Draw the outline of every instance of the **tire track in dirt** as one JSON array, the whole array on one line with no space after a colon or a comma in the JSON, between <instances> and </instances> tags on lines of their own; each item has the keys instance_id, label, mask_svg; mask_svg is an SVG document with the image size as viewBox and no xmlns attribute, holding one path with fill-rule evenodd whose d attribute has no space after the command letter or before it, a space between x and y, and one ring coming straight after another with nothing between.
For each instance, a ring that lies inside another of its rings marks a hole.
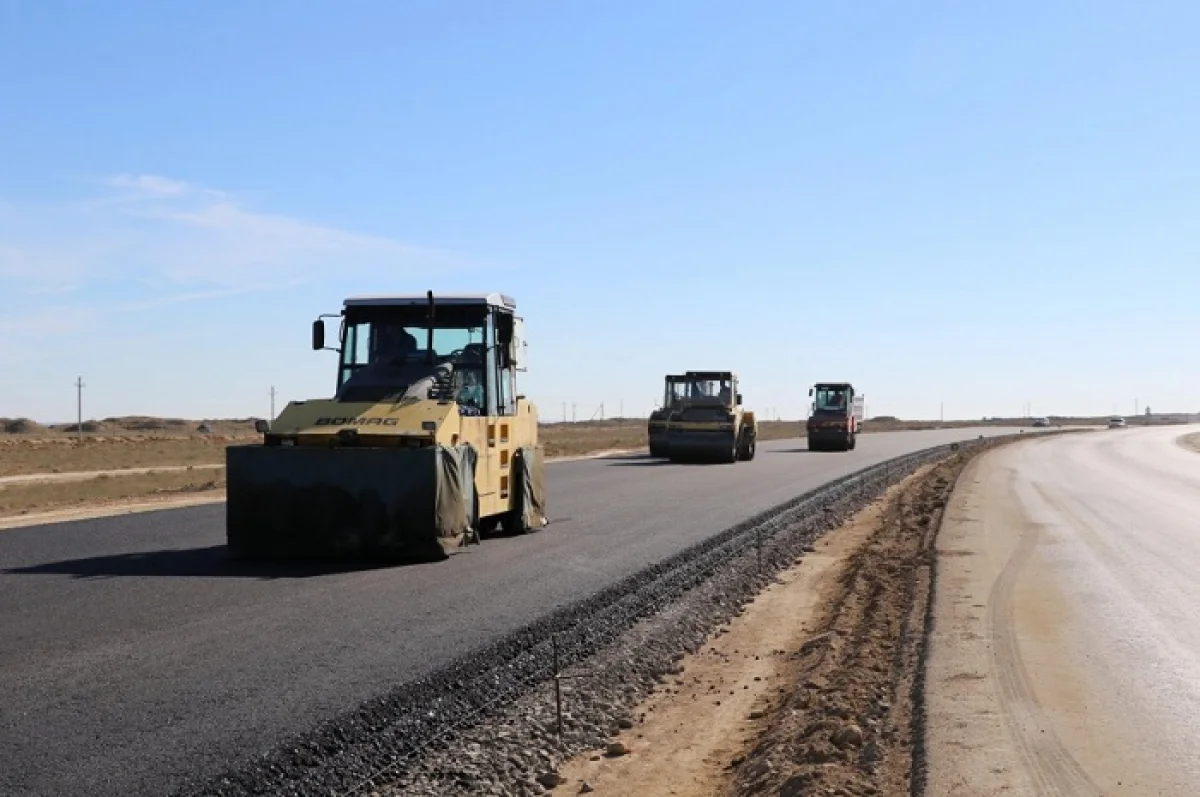
<instances>
[{"instance_id":1,"label":"tire track in dirt","mask_svg":"<svg viewBox=\"0 0 1200 797\"><path fill-rule=\"evenodd\" d=\"M1014 601L1015 587L1041 539L1043 524L1030 522L1025 525L1016 549L994 583L988 603L990 635L994 641L992 648L993 665L1001 690L1000 705L1026 766L1040 793L1052 797L1069 797L1101 794L1099 789L1063 744L1048 721L1037 698L1022 657L1017 633Z\"/></svg>"}]
</instances>

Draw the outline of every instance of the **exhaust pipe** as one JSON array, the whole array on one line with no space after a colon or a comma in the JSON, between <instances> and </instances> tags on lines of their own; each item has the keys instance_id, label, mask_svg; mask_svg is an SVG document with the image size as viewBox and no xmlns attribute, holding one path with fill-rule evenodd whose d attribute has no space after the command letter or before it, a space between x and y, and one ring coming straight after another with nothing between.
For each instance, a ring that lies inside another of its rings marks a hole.
<instances>
[{"instance_id":1,"label":"exhaust pipe","mask_svg":"<svg viewBox=\"0 0 1200 797\"><path fill-rule=\"evenodd\" d=\"M427 292L428 307L427 326L427 365L434 365L433 332L433 324L435 313L435 302L432 289Z\"/></svg>"}]
</instances>

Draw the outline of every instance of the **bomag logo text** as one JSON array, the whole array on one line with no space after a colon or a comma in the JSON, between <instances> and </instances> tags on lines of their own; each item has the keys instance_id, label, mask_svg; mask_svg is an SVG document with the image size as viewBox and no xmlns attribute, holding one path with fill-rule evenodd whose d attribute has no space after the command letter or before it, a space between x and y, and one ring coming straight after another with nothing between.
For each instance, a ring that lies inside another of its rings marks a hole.
<instances>
[{"instance_id":1,"label":"bomag logo text","mask_svg":"<svg viewBox=\"0 0 1200 797\"><path fill-rule=\"evenodd\" d=\"M396 426L398 423L397 419L389 418L364 418L332 417L327 416L319 417L315 422L316 426Z\"/></svg>"}]
</instances>

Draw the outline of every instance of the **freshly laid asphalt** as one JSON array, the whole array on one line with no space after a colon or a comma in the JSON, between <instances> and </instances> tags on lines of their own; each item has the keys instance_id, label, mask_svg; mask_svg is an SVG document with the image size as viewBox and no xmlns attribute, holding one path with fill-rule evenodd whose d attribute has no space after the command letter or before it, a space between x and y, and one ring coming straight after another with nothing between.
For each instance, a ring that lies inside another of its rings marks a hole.
<instances>
[{"instance_id":1,"label":"freshly laid asphalt","mask_svg":"<svg viewBox=\"0 0 1200 797\"><path fill-rule=\"evenodd\" d=\"M225 562L223 504L0 531L0 795L163 795L188 780L203 779L478 646L760 512L843 475L899 454L958 440L1012 433L1016 429L958 429L863 435L853 453L809 453L800 440L761 443L755 460L731 465L672 465L639 457L551 463L546 482L551 527L530 536L486 540L438 564L336 572L240 566Z\"/></svg>"}]
</instances>

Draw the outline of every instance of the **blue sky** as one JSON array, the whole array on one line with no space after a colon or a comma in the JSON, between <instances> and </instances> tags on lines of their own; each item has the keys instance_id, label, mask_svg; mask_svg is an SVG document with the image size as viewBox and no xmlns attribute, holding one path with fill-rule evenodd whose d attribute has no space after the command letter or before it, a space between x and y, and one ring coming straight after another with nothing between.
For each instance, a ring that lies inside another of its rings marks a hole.
<instances>
[{"instance_id":1,"label":"blue sky","mask_svg":"<svg viewBox=\"0 0 1200 797\"><path fill-rule=\"evenodd\" d=\"M866 393L869 413L931 418L1016 414L1028 399L1035 413L1132 413L1135 399L1161 410L1200 411L1200 375L1192 356L1200 331L1200 49L1194 45L1200 6L1187 2L921 3L682 2L308 2L106 3L0 0L0 417L73 418L75 376L85 378L85 415L150 414L202 417L266 415L272 384L282 400L330 394L334 356L308 349L308 323L350 294L379 291L501 290L515 296L527 322L532 365L523 386L553 421L572 403L580 416L648 411L668 370L734 368L753 407L800 418L813 380L850 378Z\"/></svg>"}]
</instances>

